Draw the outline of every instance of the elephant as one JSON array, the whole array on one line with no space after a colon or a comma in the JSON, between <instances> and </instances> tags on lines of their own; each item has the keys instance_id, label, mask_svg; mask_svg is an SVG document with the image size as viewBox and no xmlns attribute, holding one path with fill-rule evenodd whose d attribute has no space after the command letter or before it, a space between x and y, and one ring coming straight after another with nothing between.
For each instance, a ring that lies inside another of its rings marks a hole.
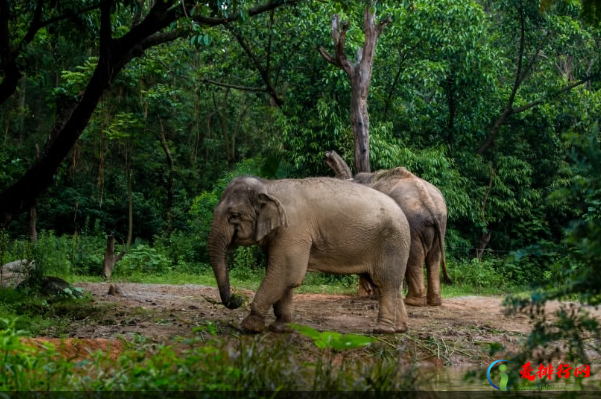
<instances>
[{"instance_id":1,"label":"elephant","mask_svg":"<svg viewBox=\"0 0 601 399\"><path fill-rule=\"evenodd\" d=\"M231 295L227 264L227 250L236 245L248 246L258 244L265 251L267 258L266 275L250 305L250 314L240 323L243 330L256 333L264 331L266 311L272 306L277 320L268 329L282 333L293 319L293 289L301 284L307 271L317 271L340 274L359 274L379 289L379 313L373 333L393 333L407 330L407 315L402 299L402 284L409 255L410 241L409 224L403 212L391 198L366 186L331 178L317 178L270 180L248 176L235 178L227 186L214 211L208 242L210 261L217 282L222 303L230 309L238 308L242 302L239 296Z\"/></svg>"},{"instance_id":2,"label":"elephant","mask_svg":"<svg viewBox=\"0 0 601 399\"><path fill-rule=\"evenodd\" d=\"M442 302L440 290L440 263L442 263L445 283L452 284L447 272L444 248L444 242L447 218L447 209L445 200L439 189L430 183L416 176L406 169L401 167L369 173L358 173L353 179L349 167L335 151L327 151L325 155L325 162L333 169L338 179L352 180L358 183L363 184L388 195L400 206L409 222L411 233L411 247L405 275L408 287L408 293L404 300L405 304L413 306L440 306ZM425 261L428 273L427 296L424 287L423 265ZM370 286L361 280L361 287L369 293Z\"/></svg>"}]
</instances>

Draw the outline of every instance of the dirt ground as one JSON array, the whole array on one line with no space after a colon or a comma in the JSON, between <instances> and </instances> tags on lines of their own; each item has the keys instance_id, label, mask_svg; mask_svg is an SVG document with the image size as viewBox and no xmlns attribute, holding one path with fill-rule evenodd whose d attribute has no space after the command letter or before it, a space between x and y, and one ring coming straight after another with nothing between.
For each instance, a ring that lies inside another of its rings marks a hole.
<instances>
[{"instance_id":1,"label":"dirt ground","mask_svg":"<svg viewBox=\"0 0 601 399\"><path fill-rule=\"evenodd\" d=\"M238 327L241 321L248 313L248 305L254 293L245 289L236 292L249 298L247 304L236 310L227 309L219 303L219 296L216 288L196 285L178 285L119 283L120 295L108 295L110 284L106 283L75 283L94 297L94 307L104 310L77 317L69 327L70 335L80 347L89 341L100 348L118 338L129 340L140 334L152 342L167 343L177 336L186 337L193 336L192 327L211 325L221 337L239 333ZM408 361L438 365L488 364L492 358L489 352L492 345L501 344L503 349L495 357L510 353L517 348L518 342L530 331L530 319L524 315L504 316L502 303L503 296L466 296L444 299L442 307L408 307L409 318L409 333L378 337L382 345L403 349L403 357ZM320 330L327 330L348 333L370 334L377 317L377 301L348 295L306 294L295 294L295 323L311 326ZM601 322L601 310L590 309ZM300 336L295 338L310 346L310 340ZM551 311L558 307L558 303L551 303L546 310ZM275 317L270 313L267 322L271 323Z\"/></svg>"}]
</instances>

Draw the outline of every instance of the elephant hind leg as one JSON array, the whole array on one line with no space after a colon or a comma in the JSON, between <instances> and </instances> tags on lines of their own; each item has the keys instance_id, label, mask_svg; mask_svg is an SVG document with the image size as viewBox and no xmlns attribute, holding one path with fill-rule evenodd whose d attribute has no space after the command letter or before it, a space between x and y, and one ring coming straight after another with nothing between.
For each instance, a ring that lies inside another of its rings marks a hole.
<instances>
[{"instance_id":1,"label":"elephant hind leg","mask_svg":"<svg viewBox=\"0 0 601 399\"><path fill-rule=\"evenodd\" d=\"M379 309L378 317L376 326L373 331L375 334L394 334L397 330L397 322L402 329L403 322L406 322L406 313L402 301L402 284L405 271L403 267L406 263L406 257L396 256L391 256L384 260L385 264L380 268L373 268L379 272L370 275L373 282L378 289Z\"/></svg>"},{"instance_id":2,"label":"elephant hind leg","mask_svg":"<svg viewBox=\"0 0 601 399\"><path fill-rule=\"evenodd\" d=\"M289 331L289 329L286 324L292 322L293 306L293 291L291 287L284 294L280 300L273 305L274 313L276 317L276 321L269 326L269 330L273 332L281 333Z\"/></svg>"},{"instance_id":3,"label":"elephant hind leg","mask_svg":"<svg viewBox=\"0 0 601 399\"><path fill-rule=\"evenodd\" d=\"M407 325L408 317L402 296L402 286L398 289L397 298L397 313L395 325L395 332L399 333L406 332L408 329Z\"/></svg>"},{"instance_id":4,"label":"elephant hind leg","mask_svg":"<svg viewBox=\"0 0 601 399\"><path fill-rule=\"evenodd\" d=\"M396 331L396 326L397 302L396 300L397 296L393 289L389 287L378 287L379 299L379 310L377 324L373 331L374 334L394 334Z\"/></svg>"},{"instance_id":5,"label":"elephant hind leg","mask_svg":"<svg viewBox=\"0 0 601 399\"><path fill-rule=\"evenodd\" d=\"M425 259L425 254L422 243L418 240L411 240L411 248L407 265L405 277L408 287L408 292L404 303L411 306L426 306L426 294L424 280L423 266Z\"/></svg>"},{"instance_id":6,"label":"elephant hind leg","mask_svg":"<svg viewBox=\"0 0 601 399\"><path fill-rule=\"evenodd\" d=\"M441 252L438 248L434 248L426 255L427 278L428 280L427 287L427 304L430 306L442 306L440 279L440 272Z\"/></svg>"}]
</instances>

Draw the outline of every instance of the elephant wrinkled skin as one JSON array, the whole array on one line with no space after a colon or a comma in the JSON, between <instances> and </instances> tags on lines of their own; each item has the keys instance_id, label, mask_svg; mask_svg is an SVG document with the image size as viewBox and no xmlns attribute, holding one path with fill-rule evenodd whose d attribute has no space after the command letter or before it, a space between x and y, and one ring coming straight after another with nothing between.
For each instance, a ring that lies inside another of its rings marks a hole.
<instances>
[{"instance_id":1,"label":"elephant wrinkled skin","mask_svg":"<svg viewBox=\"0 0 601 399\"><path fill-rule=\"evenodd\" d=\"M408 220L411 231L411 247L405 275L408 287L408 293L405 299L405 304L415 306L438 306L442 305L440 282L440 264L442 263L445 283L452 283L447 273L444 251L444 241L447 219L447 209L445 200L439 189L430 183L416 176L406 169L401 167L369 173L358 173L353 180L349 167L335 151L327 151L325 155L325 161L334 170L337 178L349 180L368 186L389 196L400 206ZM427 294L424 288L424 281L423 268L424 262L428 273ZM364 289L369 292L369 283Z\"/></svg>"},{"instance_id":2,"label":"elephant wrinkled skin","mask_svg":"<svg viewBox=\"0 0 601 399\"><path fill-rule=\"evenodd\" d=\"M233 180L227 187L214 211L213 220L208 242L211 264L216 277L222 302L229 308L239 307L241 301L231 295L226 260L227 251L231 246L259 244L267 253L266 275L250 306L251 312L242 323L244 330L258 333L264 329L264 321L268 308L272 306L277 320L270 328L275 331L282 331L286 323L292 322L292 290L301 284L307 271L317 271L340 274L359 274L379 288L379 313L374 333L391 333L405 331L407 317L402 298L401 289L410 247L409 224L402 211L390 197L364 186L331 178L268 180L251 177L241 177Z\"/></svg>"}]
</instances>

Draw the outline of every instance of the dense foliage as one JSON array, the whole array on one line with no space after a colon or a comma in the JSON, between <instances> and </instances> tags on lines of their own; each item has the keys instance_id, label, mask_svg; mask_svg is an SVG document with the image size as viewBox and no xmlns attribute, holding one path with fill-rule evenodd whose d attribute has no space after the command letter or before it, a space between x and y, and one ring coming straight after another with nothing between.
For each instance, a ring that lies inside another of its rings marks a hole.
<instances>
[{"instance_id":1,"label":"dense foliage","mask_svg":"<svg viewBox=\"0 0 601 399\"><path fill-rule=\"evenodd\" d=\"M270 178L329 175L321 157L324 150L336 149L352 166L353 146L348 115L350 85L341 72L321 59L316 46L329 47L329 19L335 11L351 21L346 47L354 50L362 40L362 6L349 2L308 2L280 8L224 25L212 27L190 20L178 21L188 32L182 38L148 49L143 57L134 58L124 67L100 101L80 138L55 174L52 186L37 200L37 228L64 235L101 237L113 230L122 244L128 239L128 202L132 203L132 231L134 242L173 248L178 255L158 261L156 268L207 262L205 238L210 224L211 212L228 178L236 174L255 174ZM458 0L420 1L378 3L378 15L393 17L378 41L370 98L372 169L402 165L441 188L449 205L448 253L469 260L479 248L501 257L512 251L545 241L558 243L564 226L577 215L574 199L547 201L550 192L571 185L579 175L566 150L572 145L565 134L587 132L599 113L598 60L599 30L582 22L579 1L548 2L542 12L538 2L521 0L467 2ZM99 10L95 9L43 26L21 50L18 61L23 73L14 94L0 106L3 135L0 153L0 190L16 182L43 152L64 103L78 96L92 76L99 56L90 45L98 33ZM526 263L497 264L500 273L521 283L529 282L548 270L544 263L529 259ZM22 41L34 9L12 1L11 42ZM125 1L112 9L114 36L124 35L140 10ZM8 234L14 238L30 233L26 213L8 226ZM76 5L66 2L46 17L62 14ZM84 269L96 273L98 259L90 260ZM150 248L142 248L131 254L139 257ZM241 9L253 4L230 2ZM227 13L226 1L216 15ZM491 145L481 150L491 136Z\"/></svg>"}]
</instances>

